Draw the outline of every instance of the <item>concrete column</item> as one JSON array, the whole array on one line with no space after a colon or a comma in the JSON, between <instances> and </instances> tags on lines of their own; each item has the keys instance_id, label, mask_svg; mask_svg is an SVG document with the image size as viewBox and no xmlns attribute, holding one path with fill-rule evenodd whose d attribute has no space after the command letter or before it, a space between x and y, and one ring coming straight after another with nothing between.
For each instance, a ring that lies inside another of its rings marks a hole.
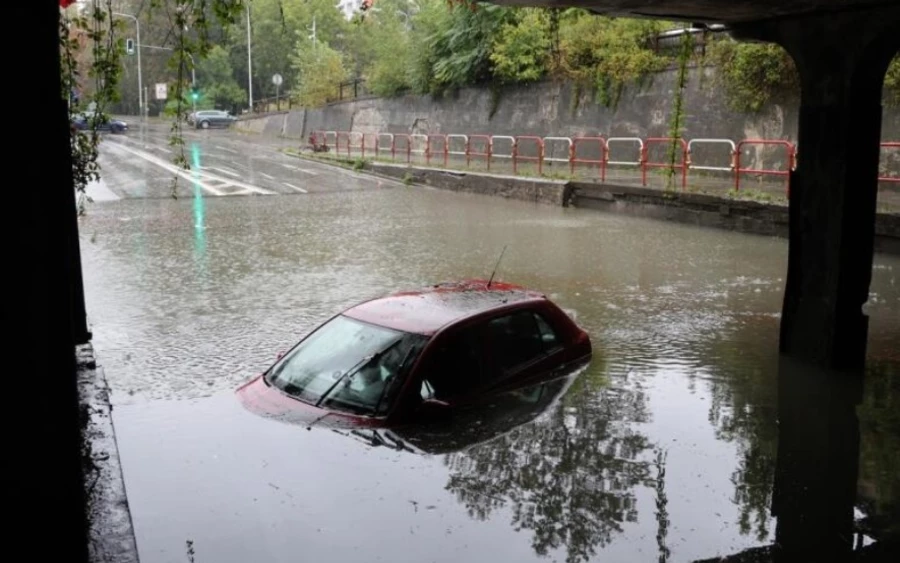
<instances>
[{"instance_id":1,"label":"concrete column","mask_svg":"<svg viewBox=\"0 0 900 563\"><path fill-rule=\"evenodd\" d=\"M861 309L868 297L872 268L881 118L882 83L888 64L900 47L900 5L873 9L831 13L735 26L737 38L775 42L784 47L794 59L801 78L801 99L798 141L798 167L791 177L788 273L783 306L780 347L783 354L826 368L857 369L864 363L868 323Z\"/></svg>"},{"instance_id":2,"label":"concrete column","mask_svg":"<svg viewBox=\"0 0 900 563\"><path fill-rule=\"evenodd\" d=\"M860 447L859 424L855 409L862 396L862 376L848 377L846 372L822 369L808 363L783 356L779 365L778 394L778 450L772 502L772 514L777 517L775 563L805 561L848 561L854 545L854 516Z\"/></svg>"}]
</instances>

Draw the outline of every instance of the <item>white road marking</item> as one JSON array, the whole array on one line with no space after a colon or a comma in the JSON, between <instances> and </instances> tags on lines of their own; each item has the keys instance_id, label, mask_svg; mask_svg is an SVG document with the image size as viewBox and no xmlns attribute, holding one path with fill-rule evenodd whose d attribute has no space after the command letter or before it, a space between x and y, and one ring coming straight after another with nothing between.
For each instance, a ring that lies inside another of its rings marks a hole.
<instances>
[{"instance_id":1,"label":"white road marking","mask_svg":"<svg viewBox=\"0 0 900 563\"><path fill-rule=\"evenodd\" d=\"M201 173L191 170L186 170L151 154L116 143L122 149L133 154L199 186L213 195L219 196L228 195L219 190L227 186L232 186L243 189L242 193L254 193L264 195L271 195L275 192L242 182L219 177L206 173ZM215 183L225 185L213 185Z\"/></svg>"},{"instance_id":2,"label":"white road marking","mask_svg":"<svg viewBox=\"0 0 900 563\"><path fill-rule=\"evenodd\" d=\"M103 177L101 177L97 180L88 182L85 188L85 194L94 201L107 201L118 200L119 198L107 185Z\"/></svg>"},{"instance_id":3,"label":"white road marking","mask_svg":"<svg viewBox=\"0 0 900 563\"><path fill-rule=\"evenodd\" d=\"M274 180L275 178L275 177L265 173L261 172L260 171L260 175L270 180Z\"/></svg>"},{"instance_id":4,"label":"white road marking","mask_svg":"<svg viewBox=\"0 0 900 563\"><path fill-rule=\"evenodd\" d=\"M235 177L240 177L240 174L237 173L227 168L221 167L209 167L210 170L215 170L226 174Z\"/></svg>"},{"instance_id":5,"label":"white road marking","mask_svg":"<svg viewBox=\"0 0 900 563\"><path fill-rule=\"evenodd\" d=\"M150 154L128 147L123 144L119 144L120 148L164 169L165 170L182 178L190 182L213 195L219 196L224 195L219 190L205 182L200 181L196 175L190 171L185 170L179 167Z\"/></svg>"},{"instance_id":6,"label":"white road marking","mask_svg":"<svg viewBox=\"0 0 900 563\"><path fill-rule=\"evenodd\" d=\"M234 153L235 154L239 154L239 151L225 147L216 145L214 148L228 152Z\"/></svg>"},{"instance_id":7,"label":"white road marking","mask_svg":"<svg viewBox=\"0 0 900 563\"><path fill-rule=\"evenodd\" d=\"M315 171L307 169L302 168L298 168L297 170L303 173L311 175L316 175L319 174Z\"/></svg>"},{"instance_id":8,"label":"white road marking","mask_svg":"<svg viewBox=\"0 0 900 563\"><path fill-rule=\"evenodd\" d=\"M301 193L309 193L304 189L291 184L286 182L283 182L284 185L297 191Z\"/></svg>"},{"instance_id":9,"label":"white road marking","mask_svg":"<svg viewBox=\"0 0 900 563\"><path fill-rule=\"evenodd\" d=\"M154 148L156 148L161 151L171 154L173 153L173 151L167 148L158 146Z\"/></svg>"},{"instance_id":10,"label":"white road marking","mask_svg":"<svg viewBox=\"0 0 900 563\"><path fill-rule=\"evenodd\" d=\"M281 163L281 167L282 166L291 170L295 170L295 171L299 170L299 168L295 166L287 164Z\"/></svg>"}]
</instances>

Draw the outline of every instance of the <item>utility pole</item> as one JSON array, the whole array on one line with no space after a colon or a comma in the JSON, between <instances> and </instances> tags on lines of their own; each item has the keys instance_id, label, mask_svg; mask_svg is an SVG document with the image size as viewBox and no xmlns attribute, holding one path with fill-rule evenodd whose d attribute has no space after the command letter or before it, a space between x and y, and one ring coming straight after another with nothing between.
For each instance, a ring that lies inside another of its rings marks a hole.
<instances>
[{"instance_id":1,"label":"utility pole","mask_svg":"<svg viewBox=\"0 0 900 563\"><path fill-rule=\"evenodd\" d=\"M136 26L136 50L137 58L138 80L139 111L142 121L144 118L144 103L145 99L143 95L142 75L141 56L141 50L140 27L139 21L137 17L129 14L114 12L111 15L127 18L133 20Z\"/></svg>"},{"instance_id":2,"label":"utility pole","mask_svg":"<svg viewBox=\"0 0 900 563\"><path fill-rule=\"evenodd\" d=\"M250 2L248 0L246 7L247 22L248 72L248 84L249 98L250 112L253 113L253 99L252 76L252 61L251 38Z\"/></svg>"}]
</instances>

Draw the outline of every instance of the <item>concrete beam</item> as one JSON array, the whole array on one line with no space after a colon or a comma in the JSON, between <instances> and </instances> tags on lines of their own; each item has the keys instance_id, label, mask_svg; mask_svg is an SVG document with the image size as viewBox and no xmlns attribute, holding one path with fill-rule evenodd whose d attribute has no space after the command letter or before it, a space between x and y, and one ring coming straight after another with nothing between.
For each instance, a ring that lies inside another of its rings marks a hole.
<instances>
[{"instance_id":1,"label":"concrete beam","mask_svg":"<svg viewBox=\"0 0 900 563\"><path fill-rule=\"evenodd\" d=\"M868 320L861 310L868 297L872 269L883 80L888 65L900 47L900 5L835 15L822 15L732 27L737 37L776 42L792 55L801 77L801 98L798 144L803 149L791 179L788 270L781 330L781 352L828 368L857 369L864 364Z\"/></svg>"},{"instance_id":2,"label":"concrete beam","mask_svg":"<svg viewBox=\"0 0 900 563\"><path fill-rule=\"evenodd\" d=\"M506 5L560 7L579 7L601 14L616 16L642 17L700 22L748 22L798 16L839 12L879 6L887 7L895 4L894 0L488 0L494 3Z\"/></svg>"}]
</instances>

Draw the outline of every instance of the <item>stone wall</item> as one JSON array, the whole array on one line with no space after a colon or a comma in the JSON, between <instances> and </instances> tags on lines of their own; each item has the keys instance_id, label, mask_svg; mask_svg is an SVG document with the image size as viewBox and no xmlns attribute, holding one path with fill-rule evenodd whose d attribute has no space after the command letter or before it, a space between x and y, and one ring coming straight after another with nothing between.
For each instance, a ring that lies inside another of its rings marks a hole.
<instances>
[{"instance_id":1,"label":"stone wall","mask_svg":"<svg viewBox=\"0 0 900 563\"><path fill-rule=\"evenodd\" d=\"M612 108L594 102L590 93L580 92L570 83L545 82L502 89L497 98L487 88L467 88L442 98L422 95L393 98L368 98L335 103L324 107L293 111L285 115L268 116L244 121L240 126L250 129L252 121L266 120L265 131L281 129L283 136L305 140L313 130L409 133L445 133L554 136L663 137L668 135L670 114L676 81L675 70L654 74L643 86L628 86ZM798 99L782 99L769 104L756 114L743 114L732 111L715 85L715 68L692 68L685 96L685 138L724 138L736 141L755 138L797 140ZM779 149L747 146L741 157L751 166L783 166L784 154ZM884 113L882 138L886 140L900 140L900 110L889 108ZM727 164L727 154L708 148L694 151L694 163ZM900 151L885 152L884 165L900 175Z\"/></svg>"}]
</instances>

